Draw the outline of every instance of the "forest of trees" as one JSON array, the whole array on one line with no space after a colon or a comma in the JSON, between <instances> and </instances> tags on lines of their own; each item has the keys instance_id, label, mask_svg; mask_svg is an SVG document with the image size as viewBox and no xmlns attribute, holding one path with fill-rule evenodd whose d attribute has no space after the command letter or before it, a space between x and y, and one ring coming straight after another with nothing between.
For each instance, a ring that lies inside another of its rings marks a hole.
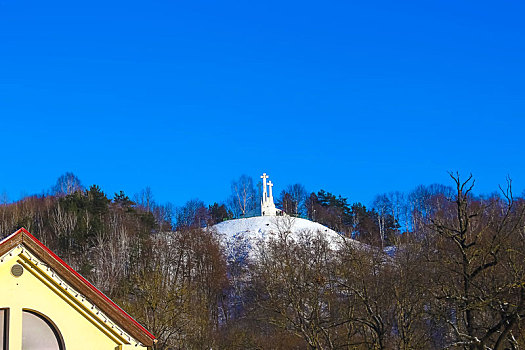
<instances>
[{"instance_id":1,"label":"forest of trees","mask_svg":"<svg viewBox=\"0 0 525 350\"><path fill-rule=\"evenodd\" d=\"M484 196L474 194L474 178L451 174L450 186L442 185L419 186L409 193L394 192L378 195L369 207L323 190L311 194L300 184L289 185L280 193L276 204L291 216L303 217L326 225L342 235L338 247L332 246L322 232L304 232L296 239L291 239L289 227L282 225L276 237L258 248L257 259L229 255L212 227L215 223L256 213L260 196L253 180L245 175L232 182L230 198L207 205L196 198L179 207L156 203L149 187L131 197L121 191L110 197L96 184L85 188L75 174L65 173L46 194L30 196L11 203L4 199L0 205L0 239L23 226L127 311L158 338L156 349L519 349L525 348L525 199L513 194L510 178L495 194Z\"/></svg>"}]
</instances>

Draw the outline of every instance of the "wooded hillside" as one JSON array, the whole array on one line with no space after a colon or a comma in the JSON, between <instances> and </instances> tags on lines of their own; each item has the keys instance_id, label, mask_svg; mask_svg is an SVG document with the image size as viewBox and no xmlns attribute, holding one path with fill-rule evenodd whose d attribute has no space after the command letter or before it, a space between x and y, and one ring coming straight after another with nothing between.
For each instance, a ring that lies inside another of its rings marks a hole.
<instances>
[{"instance_id":1,"label":"wooded hillside","mask_svg":"<svg viewBox=\"0 0 525 350\"><path fill-rule=\"evenodd\" d=\"M97 184L85 189L73 174L64 174L48 194L27 197L15 202L0 204L0 235L4 237L23 226L132 315L158 338L157 349L517 349L525 348L525 220L525 200L513 194L510 180L498 193L488 196L474 195L474 179L451 174L451 185L420 186L410 193L395 192L378 196L370 208L324 190L310 194L299 184L291 185L280 194L278 205L292 216L301 216L321 223L340 233L342 237L354 238L367 244L360 248L344 242L334 250L320 232L305 232L299 239L291 240L285 227L266 245L258 247L258 259L229 258L212 227L217 222L245 215L257 208L257 197L253 182L242 177L232 185L232 195L228 200L207 205L195 199L178 208L155 203L151 191L147 189L131 198L121 191L110 198ZM247 197L237 201L241 192Z\"/></svg>"}]
</instances>

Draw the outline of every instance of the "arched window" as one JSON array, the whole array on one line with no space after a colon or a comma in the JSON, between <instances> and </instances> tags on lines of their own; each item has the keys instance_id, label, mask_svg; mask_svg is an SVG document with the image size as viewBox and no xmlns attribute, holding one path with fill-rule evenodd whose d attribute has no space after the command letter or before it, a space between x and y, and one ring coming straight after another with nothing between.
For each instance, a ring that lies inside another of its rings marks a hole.
<instances>
[{"instance_id":1,"label":"arched window","mask_svg":"<svg viewBox=\"0 0 525 350\"><path fill-rule=\"evenodd\" d=\"M32 310L23 310L22 323L22 350L63 350L65 349L60 332L50 320L44 316Z\"/></svg>"}]
</instances>

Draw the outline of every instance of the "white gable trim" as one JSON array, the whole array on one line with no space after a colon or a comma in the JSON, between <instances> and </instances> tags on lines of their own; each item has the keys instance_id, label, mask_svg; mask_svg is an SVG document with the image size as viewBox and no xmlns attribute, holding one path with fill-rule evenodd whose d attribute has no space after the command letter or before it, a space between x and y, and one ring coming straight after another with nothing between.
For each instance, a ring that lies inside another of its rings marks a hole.
<instances>
[{"instance_id":1,"label":"white gable trim","mask_svg":"<svg viewBox=\"0 0 525 350\"><path fill-rule=\"evenodd\" d=\"M16 259L26 270L40 280L67 302L91 322L117 343L124 345L132 345L136 347L144 347L144 345L125 331L109 318L106 314L63 279L49 266L32 254L22 243L13 248L0 257L0 264Z\"/></svg>"}]
</instances>

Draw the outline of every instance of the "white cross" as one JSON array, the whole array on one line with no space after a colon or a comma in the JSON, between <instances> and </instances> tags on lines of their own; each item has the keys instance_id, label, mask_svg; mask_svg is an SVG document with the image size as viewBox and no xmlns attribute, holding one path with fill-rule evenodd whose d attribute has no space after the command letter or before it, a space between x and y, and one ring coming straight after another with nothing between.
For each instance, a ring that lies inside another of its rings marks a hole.
<instances>
[{"instance_id":1,"label":"white cross","mask_svg":"<svg viewBox=\"0 0 525 350\"><path fill-rule=\"evenodd\" d=\"M263 179L263 202L265 202L267 197L267 193L266 180L268 177L269 176L265 173L262 173L264 174L260 177Z\"/></svg>"},{"instance_id":2,"label":"white cross","mask_svg":"<svg viewBox=\"0 0 525 350\"><path fill-rule=\"evenodd\" d=\"M269 189L269 197L272 198L272 192L273 182L272 184L271 179L268 183Z\"/></svg>"}]
</instances>

